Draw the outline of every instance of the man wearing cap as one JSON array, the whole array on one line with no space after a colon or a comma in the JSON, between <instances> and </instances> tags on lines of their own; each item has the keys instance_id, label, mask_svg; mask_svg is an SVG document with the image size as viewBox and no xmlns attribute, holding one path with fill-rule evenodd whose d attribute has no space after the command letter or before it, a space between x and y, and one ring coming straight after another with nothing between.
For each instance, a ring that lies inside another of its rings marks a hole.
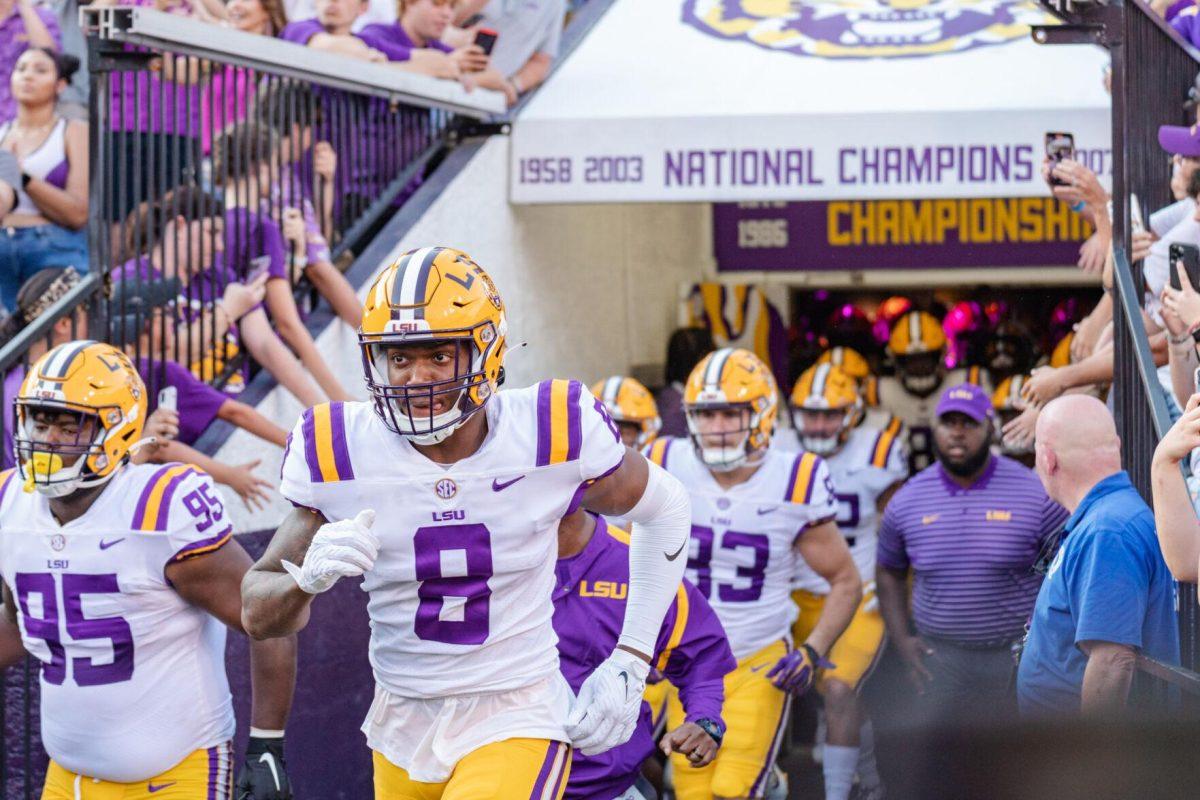
<instances>
[{"instance_id":1,"label":"man wearing cap","mask_svg":"<svg viewBox=\"0 0 1200 800\"><path fill-rule=\"evenodd\" d=\"M935 463L910 479L887 506L879 534L876 577L877 592L888 635L922 697L925 712L933 717L978 713L991 717L1014 710L1012 645L1022 638L1042 579L1034 569L1044 548L1056 539L1068 512L1048 497L1034 473L1014 460L990 452L995 426L990 398L979 386L964 384L947 389L939 399L933 429ZM907 582L910 569L913 574L911 617L909 611Z\"/></svg>"}]
</instances>

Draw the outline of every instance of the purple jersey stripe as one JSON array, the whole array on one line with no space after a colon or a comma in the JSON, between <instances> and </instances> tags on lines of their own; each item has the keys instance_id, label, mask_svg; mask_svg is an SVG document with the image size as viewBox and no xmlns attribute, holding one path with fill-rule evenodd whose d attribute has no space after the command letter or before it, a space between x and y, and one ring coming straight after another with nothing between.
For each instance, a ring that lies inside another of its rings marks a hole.
<instances>
[{"instance_id":1,"label":"purple jersey stripe","mask_svg":"<svg viewBox=\"0 0 1200 800\"><path fill-rule=\"evenodd\" d=\"M208 761L207 800L218 800L218 781L219 747L212 747L207 749Z\"/></svg>"},{"instance_id":2,"label":"purple jersey stripe","mask_svg":"<svg viewBox=\"0 0 1200 800\"><path fill-rule=\"evenodd\" d=\"M170 505L174 492L179 484L190 475L201 474L197 468L189 467L171 478L164 489L158 508L157 517L155 523L155 531L165 531L167 527Z\"/></svg>"},{"instance_id":3,"label":"purple jersey stripe","mask_svg":"<svg viewBox=\"0 0 1200 800\"><path fill-rule=\"evenodd\" d=\"M550 742L536 781L530 796L530 800L541 800L548 779L558 754L558 749L562 744L554 741Z\"/></svg>"},{"instance_id":4,"label":"purple jersey stripe","mask_svg":"<svg viewBox=\"0 0 1200 800\"><path fill-rule=\"evenodd\" d=\"M552 381L543 381L538 388L538 396L536 409L537 419L537 443L536 466L545 466L549 464L551 444L551 395Z\"/></svg>"},{"instance_id":5,"label":"purple jersey stripe","mask_svg":"<svg viewBox=\"0 0 1200 800\"><path fill-rule=\"evenodd\" d=\"M321 472L316 450L315 421L313 409L309 408L303 412L301 429L305 450L305 457L310 474L310 478L313 483L320 483L324 481Z\"/></svg>"},{"instance_id":6,"label":"purple jersey stripe","mask_svg":"<svg viewBox=\"0 0 1200 800\"><path fill-rule=\"evenodd\" d=\"M784 501L791 502L794 488L797 478L801 462L804 457L803 454L796 457L795 459L786 484Z\"/></svg>"},{"instance_id":7,"label":"purple jersey stripe","mask_svg":"<svg viewBox=\"0 0 1200 800\"><path fill-rule=\"evenodd\" d=\"M820 464L820 458L814 455L812 457L812 467L807 486L806 486L803 504L810 504L814 488L817 481L818 468Z\"/></svg>"},{"instance_id":8,"label":"purple jersey stripe","mask_svg":"<svg viewBox=\"0 0 1200 800\"><path fill-rule=\"evenodd\" d=\"M670 451L676 440L670 437L665 444L662 453L662 463L661 465L663 469L667 469L669 463Z\"/></svg>"},{"instance_id":9,"label":"purple jersey stripe","mask_svg":"<svg viewBox=\"0 0 1200 800\"><path fill-rule=\"evenodd\" d=\"M169 470L180 465L174 462L165 465L156 471L147 482L139 498L135 511L132 528L141 528L146 509L147 504L157 485L160 478Z\"/></svg>"},{"instance_id":10,"label":"purple jersey stripe","mask_svg":"<svg viewBox=\"0 0 1200 800\"><path fill-rule=\"evenodd\" d=\"M580 398L582 385L577 381L569 381L567 395L568 444L567 461L573 461L579 459L582 441Z\"/></svg>"},{"instance_id":11,"label":"purple jersey stripe","mask_svg":"<svg viewBox=\"0 0 1200 800\"><path fill-rule=\"evenodd\" d=\"M210 538L193 542L180 549L171 559L171 562L186 560L190 555L194 554L199 555L199 551L212 551L220 548L217 546L223 544L232 538L232 524L217 535Z\"/></svg>"},{"instance_id":12,"label":"purple jersey stripe","mask_svg":"<svg viewBox=\"0 0 1200 800\"><path fill-rule=\"evenodd\" d=\"M280 465L280 475L279 477L281 483L283 479L284 466L287 462L293 440L294 431L288 434L285 444L285 448Z\"/></svg>"},{"instance_id":13,"label":"purple jersey stripe","mask_svg":"<svg viewBox=\"0 0 1200 800\"><path fill-rule=\"evenodd\" d=\"M350 459L345 431L344 404L340 402L332 402L330 408L331 434L335 465L339 480L352 480L354 475Z\"/></svg>"}]
</instances>

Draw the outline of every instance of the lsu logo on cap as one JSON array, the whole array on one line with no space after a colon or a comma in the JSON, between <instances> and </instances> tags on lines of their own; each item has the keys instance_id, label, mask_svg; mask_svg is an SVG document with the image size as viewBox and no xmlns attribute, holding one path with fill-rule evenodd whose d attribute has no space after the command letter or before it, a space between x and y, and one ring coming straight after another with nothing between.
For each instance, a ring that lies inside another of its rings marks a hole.
<instances>
[{"instance_id":1,"label":"lsu logo on cap","mask_svg":"<svg viewBox=\"0 0 1200 800\"><path fill-rule=\"evenodd\" d=\"M1030 25L1051 23L1054 19L1030 0L829 0L825 2L795 2L791 0L684 0L683 21L715 37L745 41L770 50L827 58L917 57L964 51L978 47L1007 43L1028 36Z\"/></svg>"},{"instance_id":2,"label":"lsu logo on cap","mask_svg":"<svg viewBox=\"0 0 1200 800\"><path fill-rule=\"evenodd\" d=\"M975 400L976 394L972 390L960 387L954 387L948 391L946 395L947 399L964 400Z\"/></svg>"}]
</instances>

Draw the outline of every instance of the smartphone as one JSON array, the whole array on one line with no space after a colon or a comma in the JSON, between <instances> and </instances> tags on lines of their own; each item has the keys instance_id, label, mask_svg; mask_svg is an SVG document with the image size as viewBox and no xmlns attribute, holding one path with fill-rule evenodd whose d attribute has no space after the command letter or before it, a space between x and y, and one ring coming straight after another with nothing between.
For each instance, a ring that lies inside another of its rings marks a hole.
<instances>
[{"instance_id":1,"label":"smartphone","mask_svg":"<svg viewBox=\"0 0 1200 800\"><path fill-rule=\"evenodd\" d=\"M250 268L245 281L247 285L257 280L260 276L267 272L270 266L271 260L270 256L265 255L252 258L250 261Z\"/></svg>"},{"instance_id":2,"label":"smartphone","mask_svg":"<svg viewBox=\"0 0 1200 800\"><path fill-rule=\"evenodd\" d=\"M1139 199L1136 194L1130 194L1130 225L1132 233L1139 233L1144 232L1146 228Z\"/></svg>"},{"instance_id":3,"label":"smartphone","mask_svg":"<svg viewBox=\"0 0 1200 800\"><path fill-rule=\"evenodd\" d=\"M1051 167L1064 160L1074 158L1075 148L1073 134L1065 132L1046 132L1045 137L1045 152L1051 163ZM1057 178L1051 172L1051 185L1067 185L1063 181Z\"/></svg>"},{"instance_id":4,"label":"smartphone","mask_svg":"<svg viewBox=\"0 0 1200 800\"><path fill-rule=\"evenodd\" d=\"M173 386L168 386L161 389L158 396L158 408L160 408L174 412L178 412L177 403L177 389Z\"/></svg>"},{"instance_id":5,"label":"smartphone","mask_svg":"<svg viewBox=\"0 0 1200 800\"><path fill-rule=\"evenodd\" d=\"M480 28L477 32L473 43L482 48L484 54L490 56L498 37L498 33L494 30L486 28Z\"/></svg>"},{"instance_id":6,"label":"smartphone","mask_svg":"<svg viewBox=\"0 0 1200 800\"><path fill-rule=\"evenodd\" d=\"M1194 245L1173 242L1169 244L1168 256L1170 285L1177 290L1182 289L1178 275L1177 264L1182 262L1193 289L1200 292L1200 248Z\"/></svg>"}]
</instances>

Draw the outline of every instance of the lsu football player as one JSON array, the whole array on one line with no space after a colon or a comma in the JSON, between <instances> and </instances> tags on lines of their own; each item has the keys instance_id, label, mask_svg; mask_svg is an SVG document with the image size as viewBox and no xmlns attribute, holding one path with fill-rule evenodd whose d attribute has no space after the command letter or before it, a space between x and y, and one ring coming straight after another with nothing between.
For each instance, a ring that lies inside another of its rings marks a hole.
<instances>
[{"instance_id":1,"label":"lsu football player","mask_svg":"<svg viewBox=\"0 0 1200 800\"><path fill-rule=\"evenodd\" d=\"M692 497L692 536L687 575L709 601L724 627L739 666L725 678L725 739L715 761L702 769L690 769L685 755L671 755L677 797L681 800L763 797L783 735L791 697L808 689L831 647L851 620L861 599L861 578L835 521L837 505L828 468L818 455L786 453L770 448L778 404L776 384L767 366L748 350L725 348L706 356L692 372L685 387L684 404L691 440L659 439L649 449L650 458L684 483ZM797 611L790 599L793 576L800 558L831 585L822 614L806 638L793 646L792 627ZM668 729L675 729L684 717L676 692L668 699Z\"/></svg>"},{"instance_id":2,"label":"lsu football player","mask_svg":"<svg viewBox=\"0 0 1200 800\"><path fill-rule=\"evenodd\" d=\"M661 624L682 577L690 516L688 496L677 480L624 445L603 404L577 381L549 380L525 389L499 392L508 326L503 302L487 272L458 249L431 247L407 252L383 270L367 293L359 341L370 401L323 404L306 411L292 433L282 469L282 494L296 505L245 582L244 617L251 632L264 637L293 633L305 625L313 598L344 577L363 576L372 630L369 655L378 687L363 729L373 754L376 799L561 797L568 776L571 744L590 756L628 741L638 721L644 683ZM579 506L632 520L628 597L618 644L573 694L559 670L552 619L558 522Z\"/></svg>"},{"instance_id":3,"label":"lsu football player","mask_svg":"<svg viewBox=\"0 0 1200 800\"><path fill-rule=\"evenodd\" d=\"M554 621L562 671L573 686L581 684L617 640L628 590L630 534L580 509L560 522ZM690 582L683 581L665 618L653 651L655 670L679 689L687 719L663 738L664 750L684 754L693 768L703 767L714 759L723 737L724 725L721 716L724 694L724 676L737 666L724 631L708 602ZM640 772L643 763L655 750L651 707L641 709L636 732L627 743L592 757L574 753L565 800L645 800Z\"/></svg>"},{"instance_id":4,"label":"lsu football player","mask_svg":"<svg viewBox=\"0 0 1200 800\"><path fill-rule=\"evenodd\" d=\"M857 692L875 664L884 642L884 625L874 594L876 535L883 508L908 477L907 457L898 425L882 429L858 424L863 404L857 382L843 370L830 364L819 364L804 372L796 384L792 396L793 420L803 448L822 457L832 477L838 509L836 520L864 582L862 601L848 627L827 655L832 667L819 672L816 685L825 702L827 733L823 762L827 799L847 800L857 771L866 787L878 788L878 777L873 763L860 764L860 731L867 722ZM820 619L830 587L807 563L800 562L795 576L793 597L800 611L792 632L797 642L806 639Z\"/></svg>"},{"instance_id":5,"label":"lsu football player","mask_svg":"<svg viewBox=\"0 0 1200 800\"><path fill-rule=\"evenodd\" d=\"M857 381L864 406L864 423L883 429L891 422L892 414L879 407L879 394L878 379L872 370L868 361L858 350L844 346L834 346L824 351L817 359L816 364L830 364L838 367Z\"/></svg>"},{"instance_id":6,"label":"lsu football player","mask_svg":"<svg viewBox=\"0 0 1200 800\"><path fill-rule=\"evenodd\" d=\"M208 800L232 797L234 715L225 669L225 627L241 631L240 584L252 561L234 538L222 497L207 474L188 464L129 464L130 451L141 438L147 410L145 386L126 354L110 345L74 340L51 349L31 366L15 400L14 453L18 466L0 474L0 559L5 610L18 625L24 650L41 662L41 735L50 759L42 800ZM239 797L273 800L292 797L283 763L283 733L295 677L295 638L252 643L254 700L250 746L238 789ZM25 653L6 649L5 667Z\"/></svg>"},{"instance_id":7,"label":"lsu football player","mask_svg":"<svg viewBox=\"0 0 1200 800\"><path fill-rule=\"evenodd\" d=\"M890 334L887 350L896 367L896 376L882 378L879 383L880 406L899 418L908 430L909 472L914 474L933 463L932 426L934 408L943 389L966 381L966 370L947 371L944 362L947 340L941 325L935 317L927 312L912 310L897 319Z\"/></svg>"},{"instance_id":8,"label":"lsu football player","mask_svg":"<svg viewBox=\"0 0 1200 800\"><path fill-rule=\"evenodd\" d=\"M618 428L624 445L640 451L652 442L661 428L661 420L654 397L642 383L631 377L611 376L594 384L590 390L604 405L607 412Z\"/></svg>"}]
</instances>

